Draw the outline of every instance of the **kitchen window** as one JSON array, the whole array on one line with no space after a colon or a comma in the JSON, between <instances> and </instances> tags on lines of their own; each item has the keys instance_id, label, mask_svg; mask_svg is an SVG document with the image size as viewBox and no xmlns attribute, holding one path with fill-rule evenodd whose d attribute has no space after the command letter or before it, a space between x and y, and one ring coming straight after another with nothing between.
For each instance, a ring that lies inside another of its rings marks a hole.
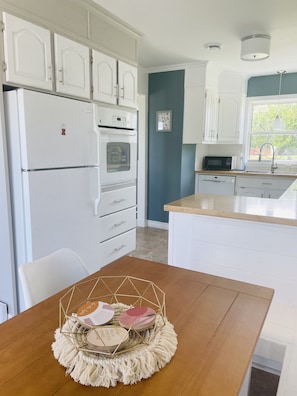
<instances>
[{"instance_id":1,"label":"kitchen window","mask_svg":"<svg viewBox=\"0 0 297 396\"><path fill-rule=\"evenodd\" d=\"M275 160L279 163L288 164L297 164L297 95L286 95L286 98L276 99L275 97L255 98L250 98L249 101L247 123L246 159L249 161L258 161L260 149L263 143L270 142L275 148ZM271 160L271 148L268 144L262 153L262 160ZM283 123L281 129L273 130L273 122L277 114Z\"/></svg>"}]
</instances>

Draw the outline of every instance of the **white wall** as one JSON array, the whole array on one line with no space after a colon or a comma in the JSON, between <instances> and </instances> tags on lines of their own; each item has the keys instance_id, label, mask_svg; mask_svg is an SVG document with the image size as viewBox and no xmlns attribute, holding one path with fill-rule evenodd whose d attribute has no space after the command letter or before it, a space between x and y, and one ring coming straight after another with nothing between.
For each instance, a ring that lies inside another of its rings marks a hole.
<instances>
[{"instance_id":1,"label":"white wall","mask_svg":"<svg viewBox=\"0 0 297 396\"><path fill-rule=\"evenodd\" d=\"M138 165L137 188L137 226L144 227L147 225L147 144L148 140L147 125L147 95L139 95L138 98L139 111L138 116Z\"/></svg>"},{"instance_id":2,"label":"white wall","mask_svg":"<svg viewBox=\"0 0 297 396\"><path fill-rule=\"evenodd\" d=\"M138 168L137 191L137 226L143 227L147 226L147 161L148 139L148 132L147 128L148 122L148 71L140 66L138 69Z\"/></svg>"}]
</instances>

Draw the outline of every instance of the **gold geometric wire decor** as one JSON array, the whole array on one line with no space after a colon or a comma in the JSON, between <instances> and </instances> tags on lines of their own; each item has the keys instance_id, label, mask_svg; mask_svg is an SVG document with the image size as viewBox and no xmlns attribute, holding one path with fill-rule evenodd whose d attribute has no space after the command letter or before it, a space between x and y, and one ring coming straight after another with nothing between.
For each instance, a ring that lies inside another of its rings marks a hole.
<instances>
[{"instance_id":1,"label":"gold geometric wire decor","mask_svg":"<svg viewBox=\"0 0 297 396\"><path fill-rule=\"evenodd\" d=\"M105 355L107 357L112 357L135 349L146 344L148 345L153 341L160 330L165 326L167 318L166 317L165 294L154 282L131 276L102 276L81 282L75 285L66 292L59 302L59 324L60 332L74 344L77 350L82 351L87 354ZM86 337L89 330L99 326L88 327L84 326L75 316L77 309L85 303L91 301L101 301L110 304L114 309L115 313L113 318L107 325L120 326L119 321L119 317L122 312L132 307L139 307L144 306L153 308L156 313L156 319L153 325L149 329L142 331L131 328L127 329L129 336L129 341L125 343L123 347L121 341L113 351L100 351L93 349L86 341Z\"/></svg>"}]
</instances>

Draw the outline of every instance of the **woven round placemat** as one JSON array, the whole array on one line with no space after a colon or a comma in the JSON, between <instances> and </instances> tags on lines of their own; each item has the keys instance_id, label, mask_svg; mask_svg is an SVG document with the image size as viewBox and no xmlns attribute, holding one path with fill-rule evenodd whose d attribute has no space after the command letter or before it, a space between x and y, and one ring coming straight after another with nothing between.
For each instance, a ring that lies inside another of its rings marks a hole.
<instances>
[{"instance_id":1,"label":"woven round placemat","mask_svg":"<svg viewBox=\"0 0 297 396\"><path fill-rule=\"evenodd\" d=\"M155 328L146 330L142 335L144 341L139 344L139 337L135 336L131 333L129 340L129 345L126 346L127 350L115 355L109 355L97 353L80 348L81 340L84 335L80 325L73 318L69 318L64 325L62 329L58 328L55 332L55 340L52 344L52 349L55 357L61 365L66 368L66 373L70 375L74 381L78 382L84 385L108 387L115 386L119 382L126 385L131 384L135 384L143 379L148 378L161 369L169 362L175 353L177 348L177 336L171 323L165 318L158 315L156 317Z\"/></svg>"}]
</instances>

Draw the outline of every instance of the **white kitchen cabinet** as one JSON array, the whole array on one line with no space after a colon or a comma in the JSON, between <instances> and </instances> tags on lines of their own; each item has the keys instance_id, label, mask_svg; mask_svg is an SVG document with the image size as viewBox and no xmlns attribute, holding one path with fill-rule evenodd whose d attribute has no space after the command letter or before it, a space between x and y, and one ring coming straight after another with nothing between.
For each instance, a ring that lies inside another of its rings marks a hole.
<instances>
[{"instance_id":1,"label":"white kitchen cabinet","mask_svg":"<svg viewBox=\"0 0 297 396\"><path fill-rule=\"evenodd\" d=\"M241 95L223 94L219 94L212 90L208 89L206 90L205 105L205 122L203 143L237 144L241 142L243 122L243 113L244 99Z\"/></svg>"},{"instance_id":2,"label":"white kitchen cabinet","mask_svg":"<svg viewBox=\"0 0 297 396\"><path fill-rule=\"evenodd\" d=\"M137 68L122 61L118 61L118 85L119 93L118 104L124 106L136 108L137 106Z\"/></svg>"},{"instance_id":3,"label":"white kitchen cabinet","mask_svg":"<svg viewBox=\"0 0 297 396\"><path fill-rule=\"evenodd\" d=\"M184 103L183 126L183 144L193 144L202 143L204 134L205 112L205 88L206 68L205 64L200 64L198 65L194 65L185 69L184 91Z\"/></svg>"},{"instance_id":4,"label":"white kitchen cabinet","mask_svg":"<svg viewBox=\"0 0 297 396\"><path fill-rule=\"evenodd\" d=\"M236 144L240 143L242 134L243 120L243 113L244 99L241 95L227 94L221 94L219 100L218 123L218 130L217 139L218 143L225 143Z\"/></svg>"},{"instance_id":5,"label":"white kitchen cabinet","mask_svg":"<svg viewBox=\"0 0 297 396\"><path fill-rule=\"evenodd\" d=\"M130 207L136 206L136 186L131 186L131 187L115 189L110 189L103 192L100 198L99 213L101 217L109 214L117 212Z\"/></svg>"},{"instance_id":6,"label":"white kitchen cabinet","mask_svg":"<svg viewBox=\"0 0 297 396\"><path fill-rule=\"evenodd\" d=\"M253 197L257 197L264 198L264 191L262 188L244 187L238 187L236 190L236 195L241 196Z\"/></svg>"},{"instance_id":7,"label":"white kitchen cabinet","mask_svg":"<svg viewBox=\"0 0 297 396\"><path fill-rule=\"evenodd\" d=\"M92 64L93 86L93 99L107 103L114 104L118 104L123 106L137 108L137 68L124 62L115 59L109 56L94 50L92 52Z\"/></svg>"},{"instance_id":8,"label":"white kitchen cabinet","mask_svg":"<svg viewBox=\"0 0 297 396\"><path fill-rule=\"evenodd\" d=\"M50 31L39 26L4 12L3 15L4 29L3 33L4 43L5 71L5 76L6 82L18 84L48 90L52 90L53 86L53 76L51 50L51 44Z\"/></svg>"},{"instance_id":9,"label":"white kitchen cabinet","mask_svg":"<svg viewBox=\"0 0 297 396\"><path fill-rule=\"evenodd\" d=\"M204 128L204 121L205 113L204 115L205 101L205 88L201 86L195 86L191 87L185 87L184 92L184 107L183 130L183 144L193 144L202 143L202 136Z\"/></svg>"},{"instance_id":10,"label":"white kitchen cabinet","mask_svg":"<svg viewBox=\"0 0 297 396\"><path fill-rule=\"evenodd\" d=\"M241 196L256 197L265 198L278 199L284 193L286 189L273 189L267 188L269 189L263 188L246 188L243 190L242 188L240 191L236 190L238 191L237 195Z\"/></svg>"},{"instance_id":11,"label":"white kitchen cabinet","mask_svg":"<svg viewBox=\"0 0 297 396\"><path fill-rule=\"evenodd\" d=\"M136 229L134 228L122 234L118 235L113 238L106 241L100 244L100 257L98 257L98 260L100 267L104 266L117 259L127 254L136 249Z\"/></svg>"},{"instance_id":12,"label":"white kitchen cabinet","mask_svg":"<svg viewBox=\"0 0 297 396\"><path fill-rule=\"evenodd\" d=\"M203 143L214 143L217 141L218 121L218 105L219 101L217 92L208 88L205 92L205 117L204 130Z\"/></svg>"},{"instance_id":13,"label":"white kitchen cabinet","mask_svg":"<svg viewBox=\"0 0 297 396\"><path fill-rule=\"evenodd\" d=\"M101 231L100 242L103 242L136 227L136 211L135 207L132 207L100 218L100 229Z\"/></svg>"},{"instance_id":14,"label":"white kitchen cabinet","mask_svg":"<svg viewBox=\"0 0 297 396\"><path fill-rule=\"evenodd\" d=\"M101 193L99 208L100 234L99 238L100 248L100 265L102 266L128 253L136 248L136 186L132 186L119 188L107 188Z\"/></svg>"},{"instance_id":15,"label":"white kitchen cabinet","mask_svg":"<svg viewBox=\"0 0 297 396\"><path fill-rule=\"evenodd\" d=\"M274 176L266 177L248 176L236 177L236 195L243 196L257 197L266 198L279 198L292 183L296 179L292 178L286 178L273 175Z\"/></svg>"},{"instance_id":16,"label":"white kitchen cabinet","mask_svg":"<svg viewBox=\"0 0 297 396\"><path fill-rule=\"evenodd\" d=\"M90 98L90 61L89 48L81 44L62 36L56 34L54 35L56 82L56 90L57 92L80 97L85 98Z\"/></svg>"},{"instance_id":17,"label":"white kitchen cabinet","mask_svg":"<svg viewBox=\"0 0 297 396\"><path fill-rule=\"evenodd\" d=\"M194 65L185 69L184 98L183 142L184 144L211 143L216 143L217 139L218 115L218 92L217 88L218 72L214 66L210 64L202 64Z\"/></svg>"},{"instance_id":18,"label":"white kitchen cabinet","mask_svg":"<svg viewBox=\"0 0 297 396\"><path fill-rule=\"evenodd\" d=\"M117 80L117 63L116 59L104 54L94 50L92 52L92 59L93 93L93 99L107 103L113 104L117 104L118 91Z\"/></svg>"}]
</instances>

